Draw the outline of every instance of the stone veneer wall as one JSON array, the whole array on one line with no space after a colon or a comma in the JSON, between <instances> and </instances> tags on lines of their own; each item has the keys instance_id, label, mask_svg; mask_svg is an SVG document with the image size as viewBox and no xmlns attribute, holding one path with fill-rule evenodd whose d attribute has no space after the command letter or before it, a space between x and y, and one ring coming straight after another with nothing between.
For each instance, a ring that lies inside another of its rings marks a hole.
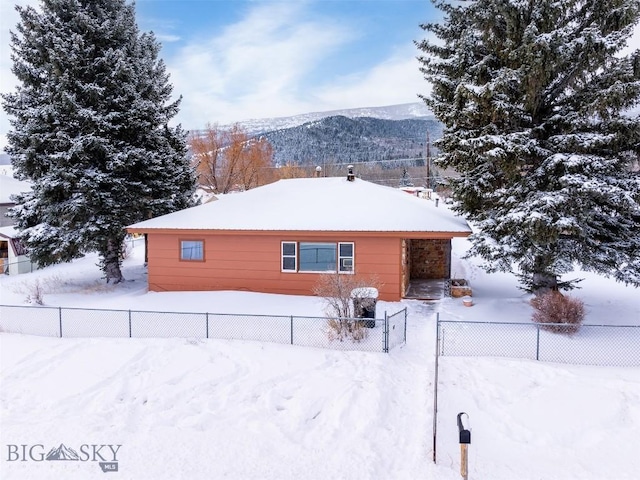
<instances>
[{"instance_id":1,"label":"stone veneer wall","mask_svg":"<svg viewBox=\"0 0 640 480\"><path fill-rule=\"evenodd\" d=\"M410 241L404 238L401 243L402 253L402 270L401 277L402 285L402 291L406 292L409 286L411 273L410 268L411 264L410 249Z\"/></svg>"},{"instance_id":2,"label":"stone veneer wall","mask_svg":"<svg viewBox=\"0 0 640 480\"><path fill-rule=\"evenodd\" d=\"M410 246L411 270L411 279L431 279L450 278L451 272L451 241L448 239L412 239Z\"/></svg>"}]
</instances>

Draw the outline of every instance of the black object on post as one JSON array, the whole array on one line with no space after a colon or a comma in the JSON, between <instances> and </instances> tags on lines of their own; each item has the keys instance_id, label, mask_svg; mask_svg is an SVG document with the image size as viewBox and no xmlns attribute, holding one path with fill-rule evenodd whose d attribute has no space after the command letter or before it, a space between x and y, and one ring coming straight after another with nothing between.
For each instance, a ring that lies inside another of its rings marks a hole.
<instances>
[{"instance_id":1,"label":"black object on post","mask_svg":"<svg viewBox=\"0 0 640 480\"><path fill-rule=\"evenodd\" d=\"M464 428L462 421L462 415L469 416L464 412L460 412L457 417L457 422L459 433L459 444L471 444L471 434L470 430Z\"/></svg>"}]
</instances>

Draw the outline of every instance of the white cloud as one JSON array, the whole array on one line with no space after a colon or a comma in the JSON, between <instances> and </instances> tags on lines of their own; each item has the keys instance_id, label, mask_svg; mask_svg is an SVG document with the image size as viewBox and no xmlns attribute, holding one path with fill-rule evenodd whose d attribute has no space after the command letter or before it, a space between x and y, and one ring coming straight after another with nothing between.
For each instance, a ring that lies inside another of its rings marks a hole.
<instances>
[{"instance_id":1,"label":"white cloud","mask_svg":"<svg viewBox=\"0 0 640 480\"><path fill-rule=\"evenodd\" d=\"M161 42L166 43L176 42L181 40L181 37L177 35L167 34L155 34L157 40Z\"/></svg>"},{"instance_id":2,"label":"white cloud","mask_svg":"<svg viewBox=\"0 0 640 480\"><path fill-rule=\"evenodd\" d=\"M398 52L389 58L384 60L370 70L358 72L342 78L333 83L322 88L318 95L322 102L331 109L388 105L415 102L419 102L418 94L428 94L429 85L419 70L419 63L416 57L418 52L414 49L409 49Z\"/></svg>"},{"instance_id":3,"label":"white cloud","mask_svg":"<svg viewBox=\"0 0 640 480\"><path fill-rule=\"evenodd\" d=\"M176 94L182 94L181 122L188 128L198 128L209 122L225 123L250 118L287 115L307 111L315 101L303 88L317 64L354 37L355 33L335 21L315 17L306 19L304 3L260 3L241 21L226 28L216 36L195 42L180 50L177 58L167 59Z\"/></svg>"}]
</instances>

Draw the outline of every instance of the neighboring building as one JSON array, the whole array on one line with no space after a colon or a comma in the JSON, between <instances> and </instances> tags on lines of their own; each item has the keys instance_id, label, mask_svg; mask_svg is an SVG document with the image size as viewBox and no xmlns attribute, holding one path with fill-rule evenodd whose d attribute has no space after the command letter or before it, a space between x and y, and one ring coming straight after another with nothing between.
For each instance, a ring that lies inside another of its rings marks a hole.
<instances>
[{"instance_id":1,"label":"neighboring building","mask_svg":"<svg viewBox=\"0 0 640 480\"><path fill-rule=\"evenodd\" d=\"M16 205L11 196L27 191L31 188L30 183L18 180L9 175L0 174L0 273L11 274L11 275L33 271L36 267L30 260L24 247L18 238L18 233L12 225L15 223L13 219L7 216L8 209Z\"/></svg>"},{"instance_id":2,"label":"neighboring building","mask_svg":"<svg viewBox=\"0 0 640 480\"><path fill-rule=\"evenodd\" d=\"M17 237L17 231L11 226L0 227L0 273L8 274L12 275L31 272L36 269L36 265L31 262L28 256L27 251Z\"/></svg>"},{"instance_id":3,"label":"neighboring building","mask_svg":"<svg viewBox=\"0 0 640 480\"><path fill-rule=\"evenodd\" d=\"M451 238L468 236L471 232L467 222L442 206L438 208L434 202L409 195L397 189L354 178L319 178L288 179L240 193L225 195L217 201L141 222L127 227L130 233L146 234L149 290L155 291L208 290L241 290L270 293L310 295L320 273L335 272L342 274L376 275L383 285L380 289L380 300L396 301L405 296L411 281L417 279L449 279L451 271Z\"/></svg>"}]
</instances>

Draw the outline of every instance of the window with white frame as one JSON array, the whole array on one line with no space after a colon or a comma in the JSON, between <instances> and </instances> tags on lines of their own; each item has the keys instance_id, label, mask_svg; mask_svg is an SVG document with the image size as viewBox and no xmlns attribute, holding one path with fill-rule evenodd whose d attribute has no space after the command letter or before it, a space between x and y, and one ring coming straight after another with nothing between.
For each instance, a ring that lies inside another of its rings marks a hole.
<instances>
[{"instance_id":1,"label":"window with white frame","mask_svg":"<svg viewBox=\"0 0 640 480\"><path fill-rule=\"evenodd\" d=\"M352 243L342 242L338 244L338 252L339 254L338 259L339 271L343 273L349 272L353 272L354 264L354 244Z\"/></svg>"},{"instance_id":2,"label":"window with white frame","mask_svg":"<svg viewBox=\"0 0 640 480\"><path fill-rule=\"evenodd\" d=\"M282 272L297 272L297 242L282 242Z\"/></svg>"},{"instance_id":3,"label":"window with white frame","mask_svg":"<svg viewBox=\"0 0 640 480\"><path fill-rule=\"evenodd\" d=\"M282 242L282 262L281 264L283 272L306 272L313 273L328 272L353 273L354 269L354 243L350 242L288 242Z\"/></svg>"},{"instance_id":4,"label":"window with white frame","mask_svg":"<svg viewBox=\"0 0 640 480\"><path fill-rule=\"evenodd\" d=\"M180 240L180 260L189 261L204 261L204 240Z\"/></svg>"}]
</instances>

